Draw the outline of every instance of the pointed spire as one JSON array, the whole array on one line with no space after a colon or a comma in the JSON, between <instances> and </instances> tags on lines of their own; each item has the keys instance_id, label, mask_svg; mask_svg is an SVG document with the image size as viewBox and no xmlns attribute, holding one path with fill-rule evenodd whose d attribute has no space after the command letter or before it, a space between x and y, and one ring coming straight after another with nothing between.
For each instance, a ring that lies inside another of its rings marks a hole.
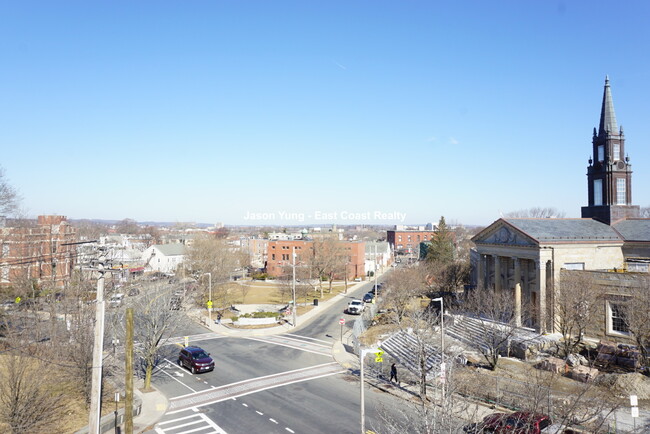
<instances>
[{"instance_id":1,"label":"pointed spire","mask_svg":"<svg viewBox=\"0 0 650 434\"><path fill-rule=\"evenodd\" d=\"M604 90L598 134L600 135L609 132L613 134L617 133L618 129L611 92L608 75L606 76Z\"/></svg>"}]
</instances>

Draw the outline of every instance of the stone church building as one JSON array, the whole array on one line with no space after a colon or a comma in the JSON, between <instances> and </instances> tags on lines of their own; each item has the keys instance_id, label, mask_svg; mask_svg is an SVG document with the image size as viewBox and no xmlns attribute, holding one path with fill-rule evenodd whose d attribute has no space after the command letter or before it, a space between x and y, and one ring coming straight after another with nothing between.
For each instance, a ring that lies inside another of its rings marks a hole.
<instances>
[{"instance_id":1,"label":"stone church building","mask_svg":"<svg viewBox=\"0 0 650 434\"><path fill-rule=\"evenodd\" d=\"M602 273L609 273L617 284L601 289L606 292L602 302L602 314L597 317L602 326L593 327L598 338L626 338L625 321L619 321L615 300L620 300L621 288L628 286L630 281L647 283L647 279L635 279L634 275L649 272L650 258L650 219L639 219L640 207L632 204L632 172L629 158L625 151L625 138L622 127L618 128L609 81L606 77L599 125L592 138L593 155L587 168L588 204L582 208L582 218L556 219L500 218L472 238L476 247L473 253L473 280L478 290L510 291L517 305L515 312L521 312L521 305L530 306L529 314L518 321L543 333L556 331L555 296L562 290L561 275L574 270L592 271L602 277ZM606 295L611 292L610 301Z\"/></svg>"}]
</instances>

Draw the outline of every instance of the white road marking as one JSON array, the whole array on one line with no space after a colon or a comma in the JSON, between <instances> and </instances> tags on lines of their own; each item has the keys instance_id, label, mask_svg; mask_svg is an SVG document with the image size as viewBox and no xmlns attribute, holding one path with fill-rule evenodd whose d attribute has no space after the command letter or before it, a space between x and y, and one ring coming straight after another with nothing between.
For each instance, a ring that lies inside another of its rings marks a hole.
<instances>
[{"instance_id":1,"label":"white road marking","mask_svg":"<svg viewBox=\"0 0 650 434\"><path fill-rule=\"evenodd\" d=\"M347 372L347 369L343 369L335 362L332 362L323 364L250 379L221 386L215 389L210 389L181 396L175 397L170 399L170 406L167 413L169 415L184 411L188 408L195 407L200 407L231 399L234 395L238 397L247 395L278 387L286 386L295 383L312 380L342 373ZM301 376L310 371L314 372L307 375L309 376Z\"/></svg>"},{"instance_id":2,"label":"white road marking","mask_svg":"<svg viewBox=\"0 0 650 434\"><path fill-rule=\"evenodd\" d=\"M258 413L260 415L264 415L262 412L258 411L255 412Z\"/></svg>"},{"instance_id":3,"label":"white road marking","mask_svg":"<svg viewBox=\"0 0 650 434\"><path fill-rule=\"evenodd\" d=\"M243 406L248 407L248 405L246 403L242 403Z\"/></svg>"},{"instance_id":4,"label":"white road marking","mask_svg":"<svg viewBox=\"0 0 650 434\"><path fill-rule=\"evenodd\" d=\"M172 432L175 434L187 434L200 431L206 432L206 429L211 429L210 434L228 434L207 416L203 413L199 413L188 416L178 418L156 424L155 431L159 434L164 434L168 432ZM199 411L196 408L192 408L193 411ZM189 427L193 429L185 429ZM196 427L198 423L200 426Z\"/></svg>"},{"instance_id":5,"label":"white road marking","mask_svg":"<svg viewBox=\"0 0 650 434\"><path fill-rule=\"evenodd\" d=\"M293 334L285 334L279 336L288 336L299 337L297 338L312 340L325 343L326 344L331 345L331 342L319 339Z\"/></svg>"},{"instance_id":6,"label":"white road marking","mask_svg":"<svg viewBox=\"0 0 650 434\"><path fill-rule=\"evenodd\" d=\"M285 431L286 430L291 433L295 433L293 430L287 427L285 427Z\"/></svg>"},{"instance_id":7,"label":"white road marking","mask_svg":"<svg viewBox=\"0 0 650 434\"><path fill-rule=\"evenodd\" d=\"M249 339L253 341L264 342L265 344L278 345L296 350L304 351L310 353L318 354L322 356L333 357L330 353L324 350L318 351L320 350L312 350L298 346L287 343L280 342L270 339L255 338L251 336L243 338L245 339Z\"/></svg>"},{"instance_id":8,"label":"white road marking","mask_svg":"<svg viewBox=\"0 0 650 434\"><path fill-rule=\"evenodd\" d=\"M191 387L179 380L164 370L160 371L167 375L171 378L189 389L194 393L198 392L197 391Z\"/></svg>"},{"instance_id":9,"label":"white road marking","mask_svg":"<svg viewBox=\"0 0 650 434\"><path fill-rule=\"evenodd\" d=\"M269 418L270 421L276 424L278 424L278 422L272 418Z\"/></svg>"}]
</instances>

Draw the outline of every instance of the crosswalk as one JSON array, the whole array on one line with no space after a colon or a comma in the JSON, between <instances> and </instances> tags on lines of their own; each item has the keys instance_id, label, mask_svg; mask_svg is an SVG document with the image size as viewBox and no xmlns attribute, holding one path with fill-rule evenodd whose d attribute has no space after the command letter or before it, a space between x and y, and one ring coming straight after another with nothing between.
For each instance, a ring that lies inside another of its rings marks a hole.
<instances>
[{"instance_id":1,"label":"crosswalk","mask_svg":"<svg viewBox=\"0 0 650 434\"><path fill-rule=\"evenodd\" d=\"M287 347L303 351L331 357L332 355L332 342L322 340L298 335L288 334L281 335L273 335L262 337L247 337L246 339L258 341Z\"/></svg>"},{"instance_id":2,"label":"crosswalk","mask_svg":"<svg viewBox=\"0 0 650 434\"><path fill-rule=\"evenodd\" d=\"M200 434L228 434L213 421L203 413L196 413L191 415L178 418L158 423L155 428L156 433L161 434L187 434L191 433Z\"/></svg>"},{"instance_id":3,"label":"crosswalk","mask_svg":"<svg viewBox=\"0 0 650 434\"><path fill-rule=\"evenodd\" d=\"M192 408L195 408L223 401L229 399L257 392L290 384L314 379L346 372L338 363L333 362L323 364L274 374L233 383L223 386L195 392L185 395L171 398L169 403L168 414L172 414Z\"/></svg>"}]
</instances>

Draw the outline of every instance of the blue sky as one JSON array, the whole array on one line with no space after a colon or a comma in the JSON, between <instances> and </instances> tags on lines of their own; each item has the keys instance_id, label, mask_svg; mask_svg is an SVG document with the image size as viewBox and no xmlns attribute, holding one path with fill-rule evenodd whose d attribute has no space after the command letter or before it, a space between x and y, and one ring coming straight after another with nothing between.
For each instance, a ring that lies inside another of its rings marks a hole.
<instances>
[{"instance_id":1,"label":"blue sky","mask_svg":"<svg viewBox=\"0 0 650 434\"><path fill-rule=\"evenodd\" d=\"M646 1L495 1L155 1L0 2L0 96L0 163L12 185L20 190L29 216L53 213L79 218L212 222L231 224L367 223L376 224L437 222L443 214L449 223L487 224L506 212L538 206L555 207L576 218L587 201L586 167L591 151L591 132L598 122L605 74L609 74L617 117L626 134L626 150L633 166L633 203L650 207L650 56L646 55L650 40L650 4ZM249 213L264 214L257 220L245 219Z\"/></svg>"}]
</instances>

